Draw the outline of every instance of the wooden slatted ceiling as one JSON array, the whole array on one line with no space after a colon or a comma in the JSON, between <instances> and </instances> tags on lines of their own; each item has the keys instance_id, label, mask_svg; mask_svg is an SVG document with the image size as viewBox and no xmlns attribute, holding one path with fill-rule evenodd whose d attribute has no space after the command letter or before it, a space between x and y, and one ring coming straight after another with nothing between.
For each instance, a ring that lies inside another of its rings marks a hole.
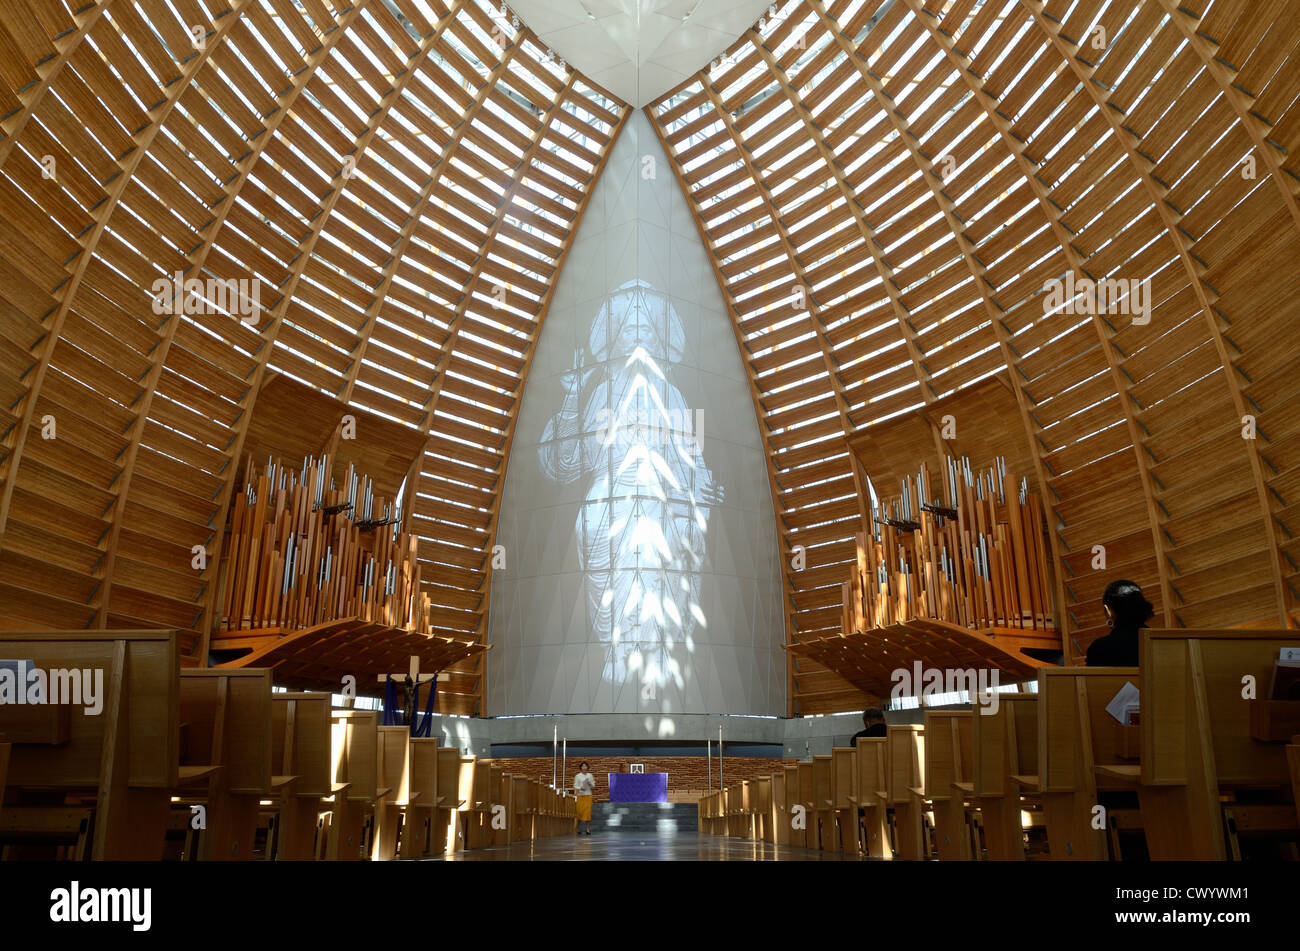
<instances>
[{"instance_id":1,"label":"wooden slatted ceiling","mask_svg":"<svg viewBox=\"0 0 1300 951\"><path fill-rule=\"evenodd\" d=\"M761 420L782 543L788 643L837 633L840 590L858 517L853 463L843 453L842 427L865 434L899 414L949 404L947 396L1007 368L1035 470L1055 515L1054 547L1064 628L1080 651L1103 630L1099 596L1107 580L1126 575L1144 584L1166 624L1196 626L1285 619L1298 605L1300 390L1284 328L1296 318L1300 222L1296 208L1300 46L1279 3L990 0L792 0L734 44L722 60L648 107L694 209L736 326ZM1045 314L1044 282L1066 277L1150 279L1152 314L1145 327L1123 315ZM807 661L792 661L790 713L851 709L865 698L834 674ZM941 449L935 426L909 429L917 458ZM806 312L791 309L792 286L801 281L812 290ZM789 557L798 544L808 549L805 570L792 570ZM1107 547L1107 570L1092 570L1094 544ZM1241 438L1246 413L1261 426L1256 441ZM1241 174L1247 154L1255 156L1255 176Z\"/></svg>"},{"instance_id":2,"label":"wooden slatted ceiling","mask_svg":"<svg viewBox=\"0 0 1300 951\"><path fill-rule=\"evenodd\" d=\"M59 628L164 626L187 630L196 661L213 617L223 524L240 456L265 381L290 378L423 436L426 446L408 478L408 499L441 634L483 643L487 589L505 456L533 346L570 238L627 108L554 61L527 28L516 29L478 0L170 0L166 2L6 0L0 36L0 209L13 226L0 235L0 318L4 319L0 520L0 624ZM190 277L257 281L262 312L245 324L237 313L158 315L152 307L153 282L179 271ZM483 713L481 659L446 685L443 710ZM206 545L209 569L191 568L194 545ZM41 438L45 415L56 419L57 439ZM338 448L338 418L320 452ZM55 177L42 178L43 157L53 156Z\"/></svg>"}]
</instances>

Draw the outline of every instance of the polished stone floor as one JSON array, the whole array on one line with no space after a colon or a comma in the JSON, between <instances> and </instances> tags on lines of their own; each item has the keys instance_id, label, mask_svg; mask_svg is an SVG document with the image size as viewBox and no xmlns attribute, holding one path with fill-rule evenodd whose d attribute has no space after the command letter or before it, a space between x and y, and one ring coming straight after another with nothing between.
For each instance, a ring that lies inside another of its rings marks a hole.
<instances>
[{"instance_id":1,"label":"polished stone floor","mask_svg":"<svg viewBox=\"0 0 1300 951\"><path fill-rule=\"evenodd\" d=\"M452 861L841 861L859 861L858 857L785 846L750 840L698 834L661 834L611 831L594 833L590 836L558 836L493 848L460 852L437 860Z\"/></svg>"}]
</instances>

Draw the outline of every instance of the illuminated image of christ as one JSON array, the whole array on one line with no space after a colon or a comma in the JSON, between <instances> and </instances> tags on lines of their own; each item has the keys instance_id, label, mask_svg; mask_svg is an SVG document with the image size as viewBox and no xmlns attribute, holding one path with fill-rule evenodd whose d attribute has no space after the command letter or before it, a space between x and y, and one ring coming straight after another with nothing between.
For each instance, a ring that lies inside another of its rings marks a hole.
<instances>
[{"instance_id":1,"label":"illuminated image of christ","mask_svg":"<svg viewBox=\"0 0 1300 951\"><path fill-rule=\"evenodd\" d=\"M605 647L602 678L617 685L635 682L643 700L657 699L657 687L670 684L681 690L690 674L694 631L708 627L699 595L711 503L722 502L722 487L715 485L700 448L699 415L691 410L673 379L673 367L683 356L686 332L669 299L638 279L623 285L602 303L585 347L575 352L573 368L564 375L565 396L561 409L547 422L539 449L541 468L555 482L585 481L588 487L574 526L590 622Z\"/></svg>"}]
</instances>

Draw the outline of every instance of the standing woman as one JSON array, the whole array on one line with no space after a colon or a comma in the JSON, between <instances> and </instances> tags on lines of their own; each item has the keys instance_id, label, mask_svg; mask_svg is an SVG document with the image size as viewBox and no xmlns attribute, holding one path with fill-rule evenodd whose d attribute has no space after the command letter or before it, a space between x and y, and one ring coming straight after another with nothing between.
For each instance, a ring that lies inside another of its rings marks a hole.
<instances>
[{"instance_id":1,"label":"standing woman","mask_svg":"<svg viewBox=\"0 0 1300 951\"><path fill-rule=\"evenodd\" d=\"M590 835L590 826L592 814L592 794L594 789L595 779L594 775L588 771L588 764L585 760L579 764L579 772L575 775L574 786L576 797L576 812L578 823L578 835L584 834L584 825L586 825L585 834Z\"/></svg>"},{"instance_id":2,"label":"standing woman","mask_svg":"<svg viewBox=\"0 0 1300 951\"><path fill-rule=\"evenodd\" d=\"M1139 629L1146 627L1154 612L1153 607L1145 598L1139 585L1129 580L1119 580L1109 583L1103 595L1103 606L1111 632L1091 643L1086 654L1086 666L1139 666Z\"/></svg>"}]
</instances>

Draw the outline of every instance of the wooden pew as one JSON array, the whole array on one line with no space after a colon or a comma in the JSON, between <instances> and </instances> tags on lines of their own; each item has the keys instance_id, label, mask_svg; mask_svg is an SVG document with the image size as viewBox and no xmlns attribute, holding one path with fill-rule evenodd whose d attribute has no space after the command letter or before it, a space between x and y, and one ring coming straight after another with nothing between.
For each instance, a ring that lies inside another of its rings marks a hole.
<instances>
[{"instance_id":1,"label":"wooden pew","mask_svg":"<svg viewBox=\"0 0 1300 951\"><path fill-rule=\"evenodd\" d=\"M183 824L198 835L186 836L195 852L185 855L203 860L252 860L261 801L272 794L272 699L270 670L253 668L223 669L200 668L179 671L179 708L181 731L179 807ZM206 812L206 828L195 829L190 817L195 806L201 806ZM185 789L205 788L197 798Z\"/></svg>"},{"instance_id":2,"label":"wooden pew","mask_svg":"<svg viewBox=\"0 0 1300 951\"><path fill-rule=\"evenodd\" d=\"M437 775L438 789L437 814L435 820L435 833L434 850L439 854L450 854L460 848L459 829L460 808L465 804L465 798L461 793L461 757L459 749L452 747L438 747Z\"/></svg>"},{"instance_id":3,"label":"wooden pew","mask_svg":"<svg viewBox=\"0 0 1300 951\"><path fill-rule=\"evenodd\" d=\"M1143 691L1141 721L1140 803L1149 852L1153 859L1225 860L1237 849L1235 830L1249 828L1291 832L1289 803L1279 794L1273 804L1246 805L1238 794L1249 789L1257 801L1261 791L1290 791L1291 779L1285 740L1270 742L1252 737L1252 704L1264 700L1281 647L1300 647L1300 631L1236 630L1143 630L1140 656ZM1243 699L1243 680L1253 676L1258 700ZM1220 796L1229 797L1229 804L1221 807Z\"/></svg>"},{"instance_id":4,"label":"wooden pew","mask_svg":"<svg viewBox=\"0 0 1300 951\"><path fill-rule=\"evenodd\" d=\"M1107 808L1104 823L1097 816L1103 793L1132 789L1133 781L1117 778L1117 773L1132 772L1136 764L1137 745L1125 732L1137 733L1138 727L1124 727L1104 709L1127 682L1141 689L1139 668L1115 667L1040 668L1038 679L1039 789L1047 830L1049 857L1054 860L1106 860L1109 856L1107 828L1118 834L1118 816Z\"/></svg>"},{"instance_id":5,"label":"wooden pew","mask_svg":"<svg viewBox=\"0 0 1300 951\"><path fill-rule=\"evenodd\" d=\"M552 822L553 817L551 811L552 791L548 784L534 779L535 813L535 835L539 838L551 836Z\"/></svg>"},{"instance_id":6,"label":"wooden pew","mask_svg":"<svg viewBox=\"0 0 1300 951\"><path fill-rule=\"evenodd\" d=\"M1292 797L1296 808L1298 824L1300 821L1300 735L1294 735L1287 747L1287 753L1292 789ZM4 784L0 782L0 788Z\"/></svg>"},{"instance_id":7,"label":"wooden pew","mask_svg":"<svg viewBox=\"0 0 1300 951\"><path fill-rule=\"evenodd\" d=\"M739 834L741 838L753 838L753 813L751 801L751 792L750 781L744 779L738 783L739 797Z\"/></svg>"},{"instance_id":8,"label":"wooden pew","mask_svg":"<svg viewBox=\"0 0 1300 951\"><path fill-rule=\"evenodd\" d=\"M471 827L479 819L475 807L476 798L474 786L476 777L476 758L472 756L457 755L455 763L457 805L451 811L451 825L448 831L450 851L463 850L471 848ZM534 792L534 813L539 799Z\"/></svg>"},{"instance_id":9,"label":"wooden pew","mask_svg":"<svg viewBox=\"0 0 1300 951\"><path fill-rule=\"evenodd\" d=\"M725 814L725 835L729 837L736 837L740 835L739 819L741 803L741 788L734 783L725 787L723 791L723 802Z\"/></svg>"},{"instance_id":10,"label":"wooden pew","mask_svg":"<svg viewBox=\"0 0 1300 951\"><path fill-rule=\"evenodd\" d=\"M84 705L0 706L0 730L10 741L7 788L10 803L0 814L0 841L19 842L30 831L58 826L73 846L83 836L90 857L97 860L159 860L163 856L171 790L178 784L179 766L178 657L175 631L0 632L0 659L26 661L41 669L102 669L102 711L97 715L86 713ZM63 800L72 793L91 796L87 809L69 811ZM93 830L82 831L83 818L93 811ZM76 813L70 826L56 814Z\"/></svg>"},{"instance_id":11,"label":"wooden pew","mask_svg":"<svg viewBox=\"0 0 1300 951\"><path fill-rule=\"evenodd\" d=\"M397 857L399 832L409 800L410 728L404 725L377 727L377 785L384 792L377 797L375 805L374 832L372 838L370 858L376 861L391 860Z\"/></svg>"},{"instance_id":12,"label":"wooden pew","mask_svg":"<svg viewBox=\"0 0 1300 951\"><path fill-rule=\"evenodd\" d=\"M331 697L323 692L272 693L272 717L271 746L274 806L268 835L267 858L282 861L307 861L317 857L321 800L330 796L332 791L330 750L331 736Z\"/></svg>"},{"instance_id":13,"label":"wooden pew","mask_svg":"<svg viewBox=\"0 0 1300 951\"><path fill-rule=\"evenodd\" d=\"M348 710L334 709L332 715L333 801L326 840L326 859L331 860L363 860L369 857L374 829L376 804L388 791L380 787L378 771L379 751L379 712L370 710Z\"/></svg>"},{"instance_id":14,"label":"wooden pew","mask_svg":"<svg viewBox=\"0 0 1300 951\"><path fill-rule=\"evenodd\" d=\"M783 835L782 844L793 846L803 846L803 832L795 828L795 817L794 806L799 803L800 786L798 764L787 764L781 769L784 777L782 807L784 819L782 823Z\"/></svg>"},{"instance_id":15,"label":"wooden pew","mask_svg":"<svg viewBox=\"0 0 1300 951\"><path fill-rule=\"evenodd\" d=\"M528 778L520 774L510 774L508 813L510 817L510 842L530 841L533 836L533 822L532 807L530 802L531 784Z\"/></svg>"},{"instance_id":16,"label":"wooden pew","mask_svg":"<svg viewBox=\"0 0 1300 951\"><path fill-rule=\"evenodd\" d=\"M803 809L801 824L804 828L792 827L792 843L810 849L817 849L819 845L816 815L815 790L813 764L810 760L797 763L797 798L793 802Z\"/></svg>"},{"instance_id":17,"label":"wooden pew","mask_svg":"<svg viewBox=\"0 0 1300 951\"><path fill-rule=\"evenodd\" d=\"M860 838L862 853L871 858L892 859L893 853L889 832L887 809L888 740L884 737L861 737L856 740L855 760L857 770L856 801L862 814Z\"/></svg>"},{"instance_id":18,"label":"wooden pew","mask_svg":"<svg viewBox=\"0 0 1300 951\"><path fill-rule=\"evenodd\" d=\"M855 748L833 748L831 756L830 781L831 819L835 841L840 852L856 855L859 849L859 824L857 818L857 769Z\"/></svg>"},{"instance_id":19,"label":"wooden pew","mask_svg":"<svg viewBox=\"0 0 1300 951\"><path fill-rule=\"evenodd\" d=\"M886 800L894 815L894 839L896 855L900 859L917 860L929 858L925 840L923 791L924 787L925 733L923 725L889 725L887 740Z\"/></svg>"},{"instance_id":20,"label":"wooden pew","mask_svg":"<svg viewBox=\"0 0 1300 951\"><path fill-rule=\"evenodd\" d=\"M492 765L489 760L475 760L473 764L472 798L468 800L464 810L465 826L465 849L481 849L489 844L491 828L491 773ZM548 804L548 818L552 815Z\"/></svg>"},{"instance_id":21,"label":"wooden pew","mask_svg":"<svg viewBox=\"0 0 1300 951\"><path fill-rule=\"evenodd\" d=\"M1038 785L1037 694L998 694L997 713L986 712L987 708L976 706L972 716L973 781L969 792L961 782L956 785L980 808L979 821L983 831L984 850L989 860L1024 860L1026 855L1022 817L1021 793L1036 793Z\"/></svg>"},{"instance_id":22,"label":"wooden pew","mask_svg":"<svg viewBox=\"0 0 1300 951\"><path fill-rule=\"evenodd\" d=\"M492 762L489 773L489 786L488 845L497 846L509 844L508 834L507 799L504 789L504 767ZM563 820L560 829L560 833L573 831L568 826L567 821L572 803L569 797L563 797L562 808Z\"/></svg>"},{"instance_id":23,"label":"wooden pew","mask_svg":"<svg viewBox=\"0 0 1300 951\"><path fill-rule=\"evenodd\" d=\"M972 711L926 710L925 715L925 754L924 797L931 805L934 818L934 844L939 860L967 861L972 859L972 830L968 818L966 799L961 784L968 784L973 774Z\"/></svg>"},{"instance_id":24,"label":"wooden pew","mask_svg":"<svg viewBox=\"0 0 1300 951\"><path fill-rule=\"evenodd\" d=\"M751 781L751 806L753 821L753 837L760 841L771 841L770 817L771 813L771 775L763 777L758 777Z\"/></svg>"},{"instance_id":25,"label":"wooden pew","mask_svg":"<svg viewBox=\"0 0 1300 951\"><path fill-rule=\"evenodd\" d=\"M768 825L769 835L768 841L776 845L789 845L790 821L786 790L787 780L787 771L784 767L770 775L770 808Z\"/></svg>"},{"instance_id":26,"label":"wooden pew","mask_svg":"<svg viewBox=\"0 0 1300 951\"><path fill-rule=\"evenodd\" d=\"M414 858L435 854L438 791L439 739L434 737L410 737L409 742L409 760L408 781L405 798L406 803L399 845L399 857Z\"/></svg>"},{"instance_id":27,"label":"wooden pew","mask_svg":"<svg viewBox=\"0 0 1300 951\"><path fill-rule=\"evenodd\" d=\"M823 851L839 851L834 819L834 805L832 787L832 757L828 755L815 755L812 760L813 792L812 798L815 822L810 822L810 829L815 829L815 847Z\"/></svg>"},{"instance_id":28,"label":"wooden pew","mask_svg":"<svg viewBox=\"0 0 1300 951\"><path fill-rule=\"evenodd\" d=\"M571 834L576 829L577 817L577 808L576 797L572 795L572 790L562 790L564 817L564 821L561 827L561 834Z\"/></svg>"},{"instance_id":29,"label":"wooden pew","mask_svg":"<svg viewBox=\"0 0 1300 951\"><path fill-rule=\"evenodd\" d=\"M2 821L6 786L11 746L6 735L0 733L0 821Z\"/></svg>"}]
</instances>

